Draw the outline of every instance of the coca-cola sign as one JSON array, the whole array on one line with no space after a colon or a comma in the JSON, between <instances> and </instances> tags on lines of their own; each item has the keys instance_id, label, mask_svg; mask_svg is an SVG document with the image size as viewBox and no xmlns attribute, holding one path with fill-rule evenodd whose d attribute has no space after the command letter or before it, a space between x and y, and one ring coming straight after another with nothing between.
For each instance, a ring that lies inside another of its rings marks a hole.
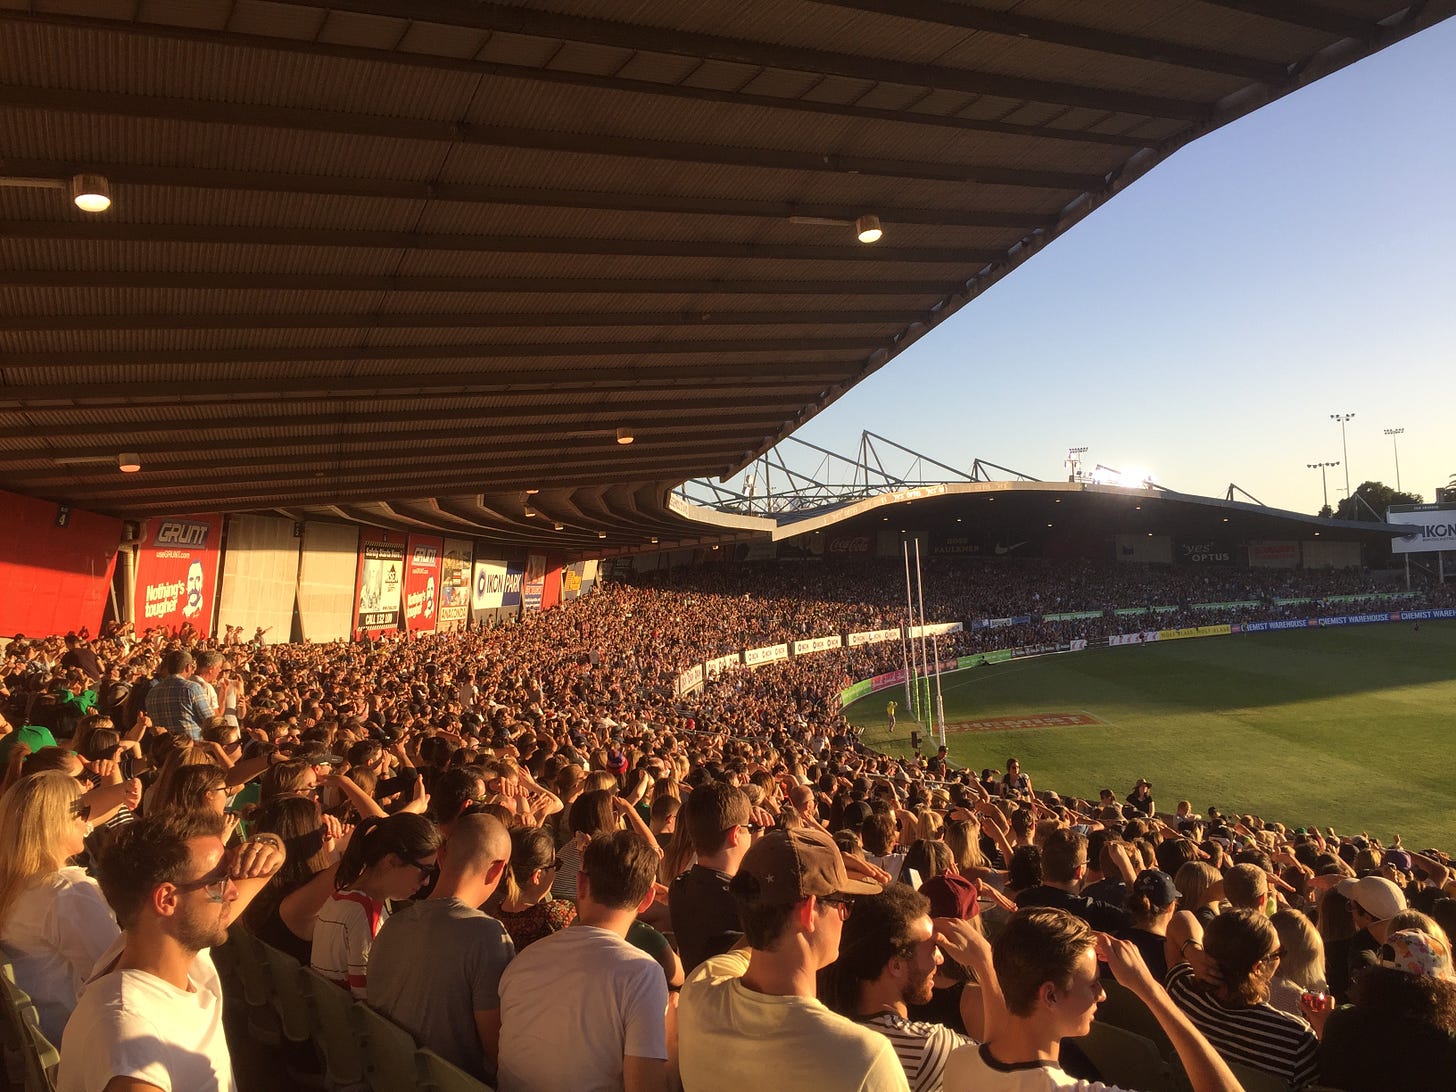
<instances>
[{"instance_id":1,"label":"coca-cola sign","mask_svg":"<svg viewBox=\"0 0 1456 1092\"><path fill-rule=\"evenodd\" d=\"M871 539L865 535L833 538L829 542L827 551L831 554L868 554L871 550Z\"/></svg>"}]
</instances>

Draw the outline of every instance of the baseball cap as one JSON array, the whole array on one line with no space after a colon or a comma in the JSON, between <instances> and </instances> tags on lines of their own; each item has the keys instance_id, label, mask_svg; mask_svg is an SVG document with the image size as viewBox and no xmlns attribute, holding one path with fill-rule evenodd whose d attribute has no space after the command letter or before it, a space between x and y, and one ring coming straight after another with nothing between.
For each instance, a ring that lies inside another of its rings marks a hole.
<instances>
[{"instance_id":1,"label":"baseball cap","mask_svg":"<svg viewBox=\"0 0 1456 1092\"><path fill-rule=\"evenodd\" d=\"M615 751L610 753L607 759L606 766L607 771L620 775L627 772L629 764L625 754L619 751Z\"/></svg>"},{"instance_id":2,"label":"baseball cap","mask_svg":"<svg viewBox=\"0 0 1456 1092\"><path fill-rule=\"evenodd\" d=\"M7 762L13 747L18 743L25 743L32 754L44 747L57 747L57 742L50 730L42 725L26 724L18 727L11 733L0 739L0 763Z\"/></svg>"},{"instance_id":3,"label":"baseball cap","mask_svg":"<svg viewBox=\"0 0 1456 1092\"><path fill-rule=\"evenodd\" d=\"M828 834L815 828L800 827L789 831L775 830L754 842L744 857L732 884L733 893L760 904L792 905L807 897L838 894L869 895L880 893L883 889L878 882L848 877L841 851Z\"/></svg>"},{"instance_id":4,"label":"baseball cap","mask_svg":"<svg viewBox=\"0 0 1456 1092\"><path fill-rule=\"evenodd\" d=\"M925 882L919 890L930 902L931 916L969 919L979 913L979 888L975 881L956 874L942 874Z\"/></svg>"},{"instance_id":5,"label":"baseball cap","mask_svg":"<svg viewBox=\"0 0 1456 1092\"><path fill-rule=\"evenodd\" d=\"M1147 869L1139 873L1132 886L1134 891L1144 895L1155 908L1166 908L1176 902L1180 896L1172 878L1164 872L1154 869Z\"/></svg>"},{"instance_id":6,"label":"baseball cap","mask_svg":"<svg viewBox=\"0 0 1456 1092\"><path fill-rule=\"evenodd\" d=\"M1407 905L1403 892L1391 881L1379 876L1368 875L1357 879L1347 878L1339 882L1336 888L1339 894L1354 903L1377 921L1387 920L1406 909Z\"/></svg>"},{"instance_id":7,"label":"baseball cap","mask_svg":"<svg viewBox=\"0 0 1456 1092\"><path fill-rule=\"evenodd\" d=\"M304 761L312 765L326 765L335 766L340 765L345 761L342 756L326 751L321 746L307 748L294 753L293 759Z\"/></svg>"},{"instance_id":8,"label":"baseball cap","mask_svg":"<svg viewBox=\"0 0 1456 1092\"><path fill-rule=\"evenodd\" d=\"M1408 872L1412 871L1413 864L1411 856L1406 850L1399 848L1393 848L1385 851L1382 857L1382 866L1389 865L1403 872Z\"/></svg>"},{"instance_id":9,"label":"baseball cap","mask_svg":"<svg viewBox=\"0 0 1456 1092\"><path fill-rule=\"evenodd\" d=\"M1448 946L1438 938L1412 928L1392 933L1377 952L1376 965L1414 975L1450 980L1454 977L1452 959Z\"/></svg>"}]
</instances>

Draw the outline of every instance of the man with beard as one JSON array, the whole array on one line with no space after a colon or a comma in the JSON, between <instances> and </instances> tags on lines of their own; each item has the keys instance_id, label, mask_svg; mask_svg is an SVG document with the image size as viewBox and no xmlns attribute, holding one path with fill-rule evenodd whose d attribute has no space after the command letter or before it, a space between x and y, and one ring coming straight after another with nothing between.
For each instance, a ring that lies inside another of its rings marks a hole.
<instances>
[{"instance_id":1,"label":"man with beard","mask_svg":"<svg viewBox=\"0 0 1456 1092\"><path fill-rule=\"evenodd\" d=\"M990 980L991 951L983 937L964 921L948 918L931 920L929 900L905 884L889 884L880 894L858 898L843 928L838 961L824 971L825 1001L832 1009L886 1036L892 1042L912 1092L940 1092L946 1060L954 1049L973 1042L944 1024L910 1021L909 1006L930 1002L937 970L944 962L942 951L976 972L980 981Z\"/></svg>"},{"instance_id":2,"label":"man with beard","mask_svg":"<svg viewBox=\"0 0 1456 1092\"><path fill-rule=\"evenodd\" d=\"M229 923L284 861L278 842L251 842L234 855L224 850L221 815L177 812L124 825L99 862L99 882L122 930L121 939L99 961L62 1036L58 1092L231 1092L235 1087L222 1019L222 989L207 949L227 941Z\"/></svg>"},{"instance_id":3,"label":"man with beard","mask_svg":"<svg viewBox=\"0 0 1456 1092\"><path fill-rule=\"evenodd\" d=\"M204 570L201 561L193 560L190 565L186 577L186 597L182 613L184 618L191 619L197 618L202 612L205 586Z\"/></svg>"}]
</instances>

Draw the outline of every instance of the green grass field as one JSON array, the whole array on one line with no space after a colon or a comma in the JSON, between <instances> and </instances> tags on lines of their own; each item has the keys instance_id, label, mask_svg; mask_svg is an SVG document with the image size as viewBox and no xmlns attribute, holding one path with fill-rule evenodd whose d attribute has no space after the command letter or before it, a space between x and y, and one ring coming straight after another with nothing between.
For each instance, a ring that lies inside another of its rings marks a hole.
<instances>
[{"instance_id":1,"label":"green grass field","mask_svg":"<svg viewBox=\"0 0 1456 1092\"><path fill-rule=\"evenodd\" d=\"M1036 787L1091 798L1104 786L1124 797L1140 775L1152 781L1159 809L1171 811L1178 799L1189 799L1200 812L1212 803L1227 811L1252 812L1293 825L1334 825L1340 832L1367 830L1385 840L1400 832L1406 845L1456 850L1456 771L1456 621L1364 626L1209 638L1059 655L970 669L941 679L952 761L979 770L1017 756ZM901 709L896 736L887 736L886 702L892 697L904 706L903 686L862 698L847 710L867 745L898 755L909 754L910 717ZM1056 727L955 729L955 724L1001 717L1085 712L1102 723Z\"/></svg>"}]
</instances>

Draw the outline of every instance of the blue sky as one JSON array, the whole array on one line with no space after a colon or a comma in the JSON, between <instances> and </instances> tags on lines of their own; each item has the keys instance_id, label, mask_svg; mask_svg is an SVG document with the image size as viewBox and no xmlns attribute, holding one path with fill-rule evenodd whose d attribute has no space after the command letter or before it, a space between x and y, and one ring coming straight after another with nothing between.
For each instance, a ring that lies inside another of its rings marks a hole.
<instances>
[{"instance_id":1,"label":"blue sky","mask_svg":"<svg viewBox=\"0 0 1456 1092\"><path fill-rule=\"evenodd\" d=\"M1186 492L1220 496L1232 481L1272 506L1312 512L1320 506L1320 474L1306 463L1343 458L1336 412L1357 414L1348 426L1350 482L1396 479L1389 428L1400 427L1400 484L1427 499L1456 472L1456 126L1456 20L1450 20L1253 113L1185 148L799 430L800 438L852 455L864 427L958 467L982 457L1044 479L1061 478L1067 447L1087 445L1089 464L1150 469L1157 481ZM1343 493L1344 465L1330 473L1331 504Z\"/></svg>"}]
</instances>

